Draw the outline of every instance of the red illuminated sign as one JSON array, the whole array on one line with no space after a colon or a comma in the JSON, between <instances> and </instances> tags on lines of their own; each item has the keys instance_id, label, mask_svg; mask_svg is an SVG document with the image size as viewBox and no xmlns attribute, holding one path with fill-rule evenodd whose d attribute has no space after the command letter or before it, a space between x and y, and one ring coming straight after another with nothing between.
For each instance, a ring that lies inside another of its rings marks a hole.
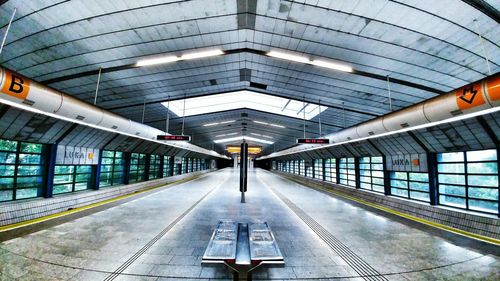
<instances>
[{"instance_id":1,"label":"red illuminated sign","mask_svg":"<svg viewBox=\"0 0 500 281\"><path fill-rule=\"evenodd\" d=\"M298 140L297 138L297 143L300 144L330 144L329 139L313 139L303 138L299 138Z\"/></svg>"},{"instance_id":2,"label":"red illuminated sign","mask_svg":"<svg viewBox=\"0 0 500 281\"><path fill-rule=\"evenodd\" d=\"M176 135L157 135L157 140L175 141L190 141L190 136Z\"/></svg>"}]
</instances>

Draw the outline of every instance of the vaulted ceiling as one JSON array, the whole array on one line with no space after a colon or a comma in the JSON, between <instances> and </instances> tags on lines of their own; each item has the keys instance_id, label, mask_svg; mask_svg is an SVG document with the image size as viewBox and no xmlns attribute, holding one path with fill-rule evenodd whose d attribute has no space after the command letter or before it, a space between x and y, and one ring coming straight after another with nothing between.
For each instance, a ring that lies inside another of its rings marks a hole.
<instances>
[{"instance_id":1,"label":"vaulted ceiling","mask_svg":"<svg viewBox=\"0 0 500 281\"><path fill-rule=\"evenodd\" d=\"M329 109L308 121L252 109L238 109L185 117L184 133L193 136L193 142L203 147L221 150L224 146L215 144L213 140L225 135L268 136L275 144L263 146L267 153L294 145L295 138L303 136L305 130L308 137L318 137L320 117L323 134L328 134L449 91L498 72L500 68L500 53L499 2L494 0L387 1L383 0L325 0L295 1L275 0L113 1L83 0L63 1L59 0L35 1L9 0L0 5L0 35L5 33L12 12L17 8L0 60L0 64L44 84L88 102L94 103L98 73L101 68L97 105L126 117L165 130L167 111L161 102L240 90L244 89L311 103L320 103ZM352 67L355 71L348 73L271 57L266 54L273 49L309 57L341 62ZM224 55L137 68L135 62L156 55L180 55L196 51L222 49ZM181 134L183 118L170 112L169 133ZM202 125L229 120L237 122L208 126ZM274 127L253 121L277 124L285 128Z\"/></svg>"}]
</instances>

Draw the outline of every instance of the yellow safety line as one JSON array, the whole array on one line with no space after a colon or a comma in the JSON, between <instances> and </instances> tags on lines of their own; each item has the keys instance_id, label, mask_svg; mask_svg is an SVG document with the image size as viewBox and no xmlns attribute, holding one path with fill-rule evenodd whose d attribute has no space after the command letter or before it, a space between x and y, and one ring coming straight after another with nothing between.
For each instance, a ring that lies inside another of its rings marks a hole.
<instances>
[{"instance_id":1,"label":"yellow safety line","mask_svg":"<svg viewBox=\"0 0 500 281\"><path fill-rule=\"evenodd\" d=\"M87 205L64 211L58 213L45 216L33 219L16 223L0 226L0 233L3 232L35 224L57 218L80 212L86 210L90 209L110 203L118 201L138 195L147 192L164 187L188 181L192 179L191 176L190 178L177 180L170 183L162 184L138 191L134 191L131 193L117 197L105 200Z\"/></svg>"},{"instance_id":2,"label":"yellow safety line","mask_svg":"<svg viewBox=\"0 0 500 281\"><path fill-rule=\"evenodd\" d=\"M322 187L316 186L310 186L306 185L298 180L287 178L290 180L300 184L314 189L318 189L356 202L365 205L408 219L414 221L437 228L467 237L497 245L500 245L500 239L496 239L491 237L473 233L463 230L445 225L435 222L424 219L400 212L393 209L376 204L345 194L342 192L336 191Z\"/></svg>"}]
</instances>

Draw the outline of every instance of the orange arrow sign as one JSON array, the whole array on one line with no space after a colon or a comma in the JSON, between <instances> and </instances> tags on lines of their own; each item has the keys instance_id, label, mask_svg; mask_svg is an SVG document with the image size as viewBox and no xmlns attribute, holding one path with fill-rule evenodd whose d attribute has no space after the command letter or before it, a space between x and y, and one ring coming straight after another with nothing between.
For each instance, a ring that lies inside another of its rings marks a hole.
<instances>
[{"instance_id":1,"label":"orange arrow sign","mask_svg":"<svg viewBox=\"0 0 500 281\"><path fill-rule=\"evenodd\" d=\"M456 99L457 105L460 110L463 110L485 104L485 100L483 95L483 91L481 86L481 82L470 85L462 87L456 91Z\"/></svg>"}]
</instances>

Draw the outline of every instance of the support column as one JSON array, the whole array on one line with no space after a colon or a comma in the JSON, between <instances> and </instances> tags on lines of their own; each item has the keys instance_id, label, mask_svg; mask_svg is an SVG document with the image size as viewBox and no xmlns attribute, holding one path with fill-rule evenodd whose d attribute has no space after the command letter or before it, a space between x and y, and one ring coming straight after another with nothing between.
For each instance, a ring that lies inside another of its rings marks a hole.
<instances>
[{"instance_id":1,"label":"support column","mask_svg":"<svg viewBox=\"0 0 500 281\"><path fill-rule=\"evenodd\" d=\"M355 182L356 187L355 188L359 189L360 187L360 172L359 161L359 157L354 157L355 161L354 160L355 166L355 171L356 175ZM348 163L347 164L348 166Z\"/></svg>"},{"instance_id":2,"label":"support column","mask_svg":"<svg viewBox=\"0 0 500 281\"><path fill-rule=\"evenodd\" d=\"M245 203L245 193L247 190L247 167L248 149L248 145L247 143L243 143L241 144L240 155L240 185L241 199L241 203Z\"/></svg>"},{"instance_id":3,"label":"support column","mask_svg":"<svg viewBox=\"0 0 500 281\"><path fill-rule=\"evenodd\" d=\"M429 183L429 187L430 205L438 205L439 200L438 197L438 193L437 172L437 157L436 153L427 153L428 171Z\"/></svg>"},{"instance_id":4,"label":"support column","mask_svg":"<svg viewBox=\"0 0 500 281\"><path fill-rule=\"evenodd\" d=\"M384 184L384 194L386 195L390 195L391 193L390 173L391 172L387 170L386 156L384 155L382 155L383 162L383 166Z\"/></svg>"},{"instance_id":5,"label":"support column","mask_svg":"<svg viewBox=\"0 0 500 281\"><path fill-rule=\"evenodd\" d=\"M102 161L103 151L101 148L99 151L98 158L98 162L97 166L95 170L94 185L93 183L94 189L95 190L99 190L100 186L100 177L102 165Z\"/></svg>"},{"instance_id":6,"label":"support column","mask_svg":"<svg viewBox=\"0 0 500 281\"><path fill-rule=\"evenodd\" d=\"M336 167L335 165L336 172L336 176L335 183L338 184L340 183L340 158L335 158Z\"/></svg>"},{"instance_id":7,"label":"support column","mask_svg":"<svg viewBox=\"0 0 500 281\"><path fill-rule=\"evenodd\" d=\"M164 172L164 155L160 155L160 161L159 166L160 164L158 171L159 175L158 175L159 177L157 178L163 178Z\"/></svg>"},{"instance_id":8,"label":"support column","mask_svg":"<svg viewBox=\"0 0 500 281\"><path fill-rule=\"evenodd\" d=\"M174 156L170 156L169 159L169 169L168 176L173 176L174 172L174 168L175 162Z\"/></svg>"},{"instance_id":9,"label":"support column","mask_svg":"<svg viewBox=\"0 0 500 281\"><path fill-rule=\"evenodd\" d=\"M123 172L124 170L123 177L124 177L123 181L124 185L130 184L129 183L130 171L131 157L131 153L129 152L125 152L123 153L124 163L124 167Z\"/></svg>"},{"instance_id":10,"label":"support column","mask_svg":"<svg viewBox=\"0 0 500 281\"><path fill-rule=\"evenodd\" d=\"M149 180L150 172L151 154L146 154L145 157L145 169L143 177L144 182Z\"/></svg>"},{"instance_id":11,"label":"support column","mask_svg":"<svg viewBox=\"0 0 500 281\"><path fill-rule=\"evenodd\" d=\"M56 160L57 148L57 144L50 144L45 147L44 155L43 159L47 159L48 160L44 163L45 169L44 185L45 187L42 192L43 192L42 196L45 198L51 198L53 195L53 181L54 177Z\"/></svg>"}]
</instances>

